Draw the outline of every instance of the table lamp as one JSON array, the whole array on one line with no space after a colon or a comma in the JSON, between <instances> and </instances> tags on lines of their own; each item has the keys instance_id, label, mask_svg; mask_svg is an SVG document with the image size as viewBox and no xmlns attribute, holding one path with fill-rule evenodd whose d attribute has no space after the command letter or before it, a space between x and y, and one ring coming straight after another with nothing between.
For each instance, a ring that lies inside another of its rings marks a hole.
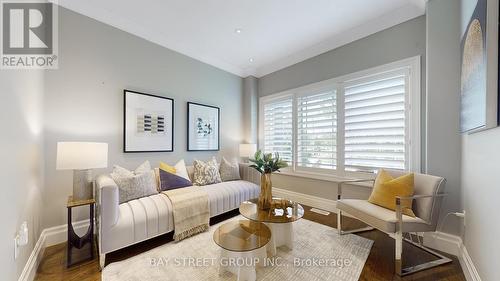
<instances>
[{"instance_id":1,"label":"table lamp","mask_svg":"<svg viewBox=\"0 0 500 281\"><path fill-rule=\"evenodd\" d=\"M254 156L254 155L257 150L257 145L255 144L240 144L239 147L240 157L248 162L248 159Z\"/></svg>"},{"instance_id":2,"label":"table lamp","mask_svg":"<svg viewBox=\"0 0 500 281\"><path fill-rule=\"evenodd\" d=\"M93 198L93 183L91 169L100 168L106 168L108 165L108 143L83 142L57 142L57 157L56 170L73 170L73 201L85 200Z\"/></svg>"}]
</instances>

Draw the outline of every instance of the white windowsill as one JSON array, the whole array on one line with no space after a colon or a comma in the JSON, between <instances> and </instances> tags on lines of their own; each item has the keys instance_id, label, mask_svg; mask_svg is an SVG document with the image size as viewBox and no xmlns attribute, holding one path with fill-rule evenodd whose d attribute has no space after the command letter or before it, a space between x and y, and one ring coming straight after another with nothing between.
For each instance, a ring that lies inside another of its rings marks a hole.
<instances>
[{"instance_id":1,"label":"white windowsill","mask_svg":"<svg viewBox=\"0 0 500 281\"><path fill-rule=\"evenodd\" d=\"M367 177L344 177L333 175L327 175L316 173L300 171L283 170L283 171L276 173L277 174L288 176L303 178L318 180L330 182L337 183L344 181L353 180L367 180L371 179ZM367 187L371 187L374 185L369 182L355 182L348 185L353 185Z\"/></svg>"}]
</instances>

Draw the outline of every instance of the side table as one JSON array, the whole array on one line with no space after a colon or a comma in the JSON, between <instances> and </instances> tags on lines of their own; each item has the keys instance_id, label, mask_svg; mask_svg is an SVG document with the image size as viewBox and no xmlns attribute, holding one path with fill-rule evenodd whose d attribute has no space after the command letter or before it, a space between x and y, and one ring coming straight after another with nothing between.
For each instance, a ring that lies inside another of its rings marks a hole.
<instances>
[{"instance_id":1,"label":"side table","mask_svg":"<svg viewBox=\"0 0 500 281\"><path fill-rule=\"evenodd\" d=\"M270 240L271 236L271 231L265 224L258 222L247 220L237 220L224 223L216 229L213 235L214 242L220 247L219 270L219 274L226 270L237 275L237 281L256 281L256 265L265 266L266 250L266 246Z\"/></svg>"},{"instance_id":2,"label":"side table","mask_svg":"<svg viewBox=\"0 0 500 281\"><path fill-rule=\"evenodd\" d=\"M284 245L291 250L293 249L293 235L294 237L293 223L302 218L304 214L304 210L302 206L296 202L285 199L273 197L271 207L265 210L259 209L258 204L258 198L252 199L241 203L239 209L241 215L250 220L257 222L261 222L267 225L270 228L272 235L270 243L269 241L268 250L273 257L277 252L276 248L280 246Z\"/></svg>"},{"instance_id":3,"label":"side table","mask_svg":"<svg viewBox=\"0 0 500 281\"><path fill-rule=\"evenodd\" d=\"M67 201L68 221L68 225L67 256L67 261L66 265L68 268L77 263L78 263L94 259L94 215L95 199L81 200L77 201L73 200L73 196L69 196ZM85 235L81 237L76 234L73 227L72 222L72 208L88 205L90 209L89 228ZM73 255L73 248L82 249L86 244L90 244L89 247L89 253L82 258L75 262L72 261Z\"/></svg>"}]
</instances>

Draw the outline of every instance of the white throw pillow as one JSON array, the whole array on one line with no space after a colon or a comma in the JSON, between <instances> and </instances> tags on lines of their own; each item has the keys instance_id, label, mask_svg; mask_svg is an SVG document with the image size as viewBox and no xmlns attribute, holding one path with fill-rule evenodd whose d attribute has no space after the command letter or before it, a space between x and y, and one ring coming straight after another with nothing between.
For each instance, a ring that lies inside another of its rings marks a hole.
<instances>
[{"instance_id":1,"label":"white throw pillow","mask_svg":"<svg viewBox=\"0 0 500 281\"><path fill-rule=\"evenodd\" d=\"M192 180L189 177L189 176L185 163L184 158L176 163L174 167L176 170L176 175L177 175L186 179L190 181Z\"/></svg>"},{"instance_id":2,"label":"white throw pillow","mask_svg":"<svg viewBox=\"0 0 500 281\"><path fill-rule=\"evenodd\" d=\"M226 158L223 157L221 162L219 171L220 171L221 180L224 182L226 181L239 180L241 179L240 174L239 168L239 164L235 161L231 162L227 161Z\"/></svg>"}]
</instances>

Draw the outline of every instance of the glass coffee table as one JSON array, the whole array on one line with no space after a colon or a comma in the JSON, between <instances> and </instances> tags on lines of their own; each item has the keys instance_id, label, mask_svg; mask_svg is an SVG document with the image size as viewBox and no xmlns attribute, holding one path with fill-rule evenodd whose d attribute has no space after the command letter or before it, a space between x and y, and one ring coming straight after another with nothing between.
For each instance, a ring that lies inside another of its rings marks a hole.
<instances>
[{"instance_id":1,"label":"glass coffee table","mask_svg":"<svg viewBox=\"0 0 500 281\"><path fill-rule=\"evenodd\" d=\"M217 228L213 235L214 242L221 248L219 268L219 274L226 270L238 276L238 280L256 280L256 275L255 265L264 265L264 260L267 256L266 250L266 246L271 239L271 232L268 226L263 223L250 220L238 220L225 223Z\"/></svg>"},{"instance_id":2,"label":"glass coffee table","mask_svg":"<svg viewBox=\"0 0 500 281\"><path fill-rule=\"evenodd\" d=\"M290 200L279 198L273 198L270 209L264 210L260 210L257 205L258 199L256 198L241 203L239 210L240 214L251 221L265 223L271 230L271 240L267 247L271 255L276 255L276 248L283 245L290 249L293 249L293 222L294 222L302 218L304 214L304 210L302 206L296 202Z\"/></svg>"}]
</instances>

